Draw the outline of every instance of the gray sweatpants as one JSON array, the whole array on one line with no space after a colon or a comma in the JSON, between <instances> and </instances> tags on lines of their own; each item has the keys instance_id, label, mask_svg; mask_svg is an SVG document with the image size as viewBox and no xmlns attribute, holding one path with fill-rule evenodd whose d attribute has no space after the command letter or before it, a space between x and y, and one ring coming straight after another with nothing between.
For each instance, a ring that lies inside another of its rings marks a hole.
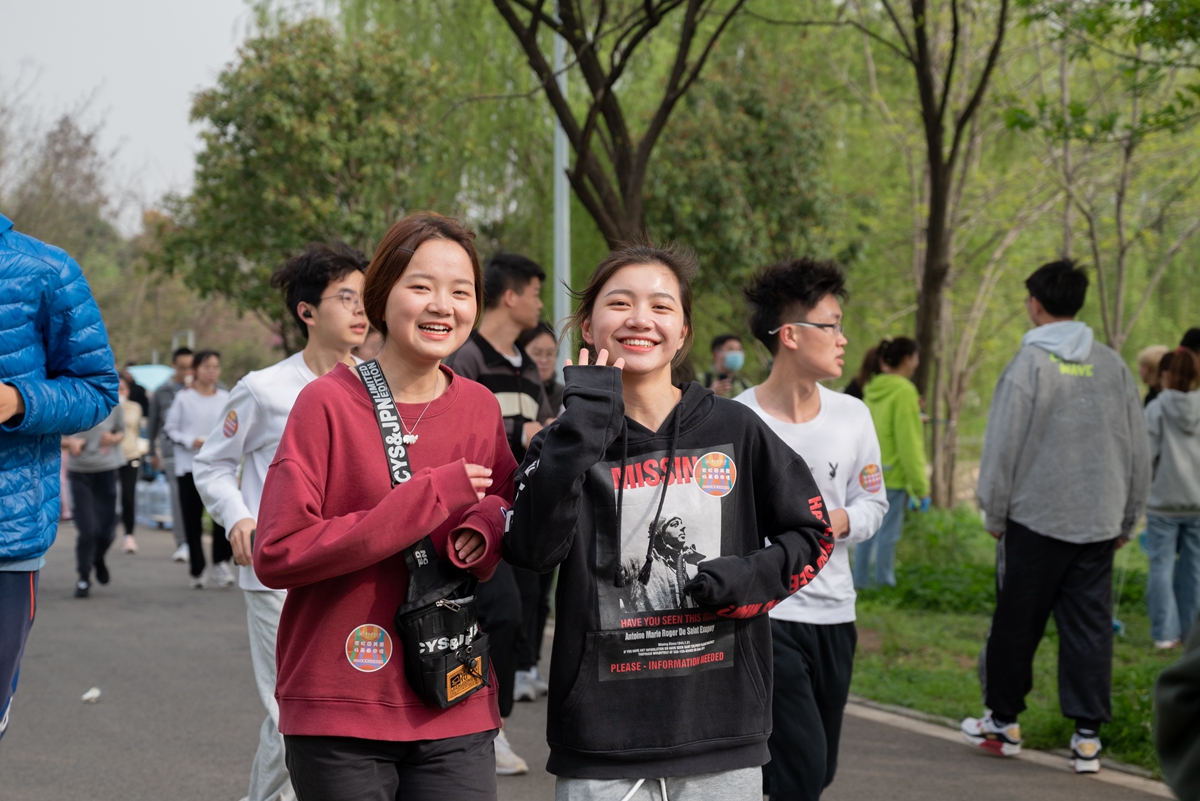
<instances>
[{"instance_id":1,"label":"gray sweatpants","mask_svg":"<svg viewBox=\"0 0 1200 801\"><path fill-rule=\"evenodd\" d=\"M285 750L283 738L278 729L279 709L275 698L276 672L276 640L280 616L286 596L286 592L245 590L250 647L257 688L262 702L268 713L260 728L260 740L251 770L247 801L292 801L296 798L285 762Z\"/></svg>"},{"instance_id":2,"label":"gray sweatpants","mask_svg":"<svg viewBox=\"0 0 1200 801\"><path fill-rule=\"evenodd\" d=\"M183 523L183 516L179 496L178 479L174 471L174 457L166 457L162 459L163 469L169 488L172 510L172 532L177 548L186 544L186 534Z\"/></svg>"},{"instance_id":3,"label":"gray sweatpants","mask_svg":"<svg viewBox=\"0 0 1200 801\"><path fill-rule=\"evenodd\" d=\"M628 779L610 780L580 779L557 777L554 801L762 801L763 791L762 768L750 768L680 777L648 778L632 793L639 780ZM663 789L664 782L666 791L664 796Z\"/></svg>"}]
</instances>

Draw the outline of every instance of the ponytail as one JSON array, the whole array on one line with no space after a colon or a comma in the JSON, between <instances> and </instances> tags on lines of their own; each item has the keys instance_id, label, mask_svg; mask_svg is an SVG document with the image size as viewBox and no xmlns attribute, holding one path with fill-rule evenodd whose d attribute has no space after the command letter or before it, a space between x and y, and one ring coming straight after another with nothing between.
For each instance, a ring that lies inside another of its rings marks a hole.
<instances>
[{"instance_id":1,"label":"ponytail","mask_svg":"<svg viewBox=\"0 0 1200 801\"><path fill-rule=\"evenodd\" d=\"M898 367L905 358L919 351L918 342L905 336L896 338L884 338L874 350L874 362L871 367L871 375L880 374L884 365L894 369Z\"/></svg>"},{"instance_id":2,"label":"ponytail","mask_svg":"<svg viewBox=\"0 0 1200 801\"><path fill-rule=\"evenodd\" d=\"M1164 385L1162 389L1172 389L1184 392L1192 391L1200 382L1200 361L1194 353L1188 348L1182 346L1163 356L1159 364L1159 371L1170 373L1170 385Z\"/></svg>"}]
</instances>

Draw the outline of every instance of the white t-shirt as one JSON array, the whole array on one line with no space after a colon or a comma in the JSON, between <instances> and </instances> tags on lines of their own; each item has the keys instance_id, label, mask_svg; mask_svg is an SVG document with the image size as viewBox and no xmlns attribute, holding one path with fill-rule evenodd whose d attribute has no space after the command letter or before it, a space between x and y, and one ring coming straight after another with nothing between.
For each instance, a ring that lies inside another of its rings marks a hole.
<instances>
[{"instance_id":1,"label":"white t-shirt","mask_svg":"<svg viewBox=\"0 0 1200 801\"><path fill-rule=\"evenodd\" d=\"M846 544L867 540L876 532L888 508L881 467L880 448L869 410L861 400L818 386L821 408L814 420L800 424L785 422L766 413L759 404L753 387L734 398L755 411L777 435L806 461L829 510L844 509L849 519L850 534L836 541L832 557L815 580L771 610L770 617L782 620L818 624L837 624L855 621L856 597Z\"/></svg>"},{"instance_id":2,"label":"white t-shirt","mask_svg":"<svg viewBox=\"0 0 1200 801\"><path fill-rule=\"evenodd\" d=\"M209 437L195 461L194 478L198 490L211 516L229 531L238 521L247 518L257 519L263 487L268 469L273 461L291 410L301 390L316 377L305 362L302 353L297 353L271 366L248 374L235 385L211 430ZM264 591L271 590L258 580L252 567L241 567L239 585L242 589ZM242 469L240 485L238 479L239 465Z\"/></svg>"},{"instance_id":3,"label":"white t-shirt","mask_svg":"<svg viewBox=\"0 0 1200 801\"><path fill-rule=\"evenodd\" d=\"M223 408L230 392L219 388L211 395L204 395L192 388L184 388L176 394L166 416L163 431L174 444L174 468L176 476L182 476L193 471L193 461L198 451L193 445L195 439L209 436L215 424L221 419Z\"/></svg>"}]
</instances>

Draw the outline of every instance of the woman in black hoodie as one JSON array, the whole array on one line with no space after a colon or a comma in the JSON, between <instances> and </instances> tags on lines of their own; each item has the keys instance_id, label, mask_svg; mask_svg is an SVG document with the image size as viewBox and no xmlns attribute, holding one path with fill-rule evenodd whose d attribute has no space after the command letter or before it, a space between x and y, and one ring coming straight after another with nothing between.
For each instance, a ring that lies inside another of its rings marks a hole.
<instances>
[{"instance_id":1,"label":"woman in black hoodie","mask_svg":"<svg viewBox=\"0 0 1200 801\"><path fill-rule=\"evenodd\" d=\"M813 579L833 550L824 504L807 467L752 411L693 383L681 387L671 384L672 362L685 360L692 337L690 280L697 270L692 255L676 250L633 245L613 252L596 269L572 321L587 346L565 371L564 413L534 438L517 478L518 489L504 545L504 556L514 565L544 573L561 564L547 726L551 755L546 769L558 776L557 799L649 798L650 784L670 799L761 799L761 767L768 759L772 690L769 609Z\"/></svg>"}]
</instances>

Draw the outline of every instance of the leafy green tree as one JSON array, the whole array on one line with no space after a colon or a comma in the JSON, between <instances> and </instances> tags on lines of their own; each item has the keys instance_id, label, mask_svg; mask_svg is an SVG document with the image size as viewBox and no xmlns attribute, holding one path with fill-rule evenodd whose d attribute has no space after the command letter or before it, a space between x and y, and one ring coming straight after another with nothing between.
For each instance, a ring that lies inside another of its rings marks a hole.
<instances>
[{"instance_id":1,"label":"leafy green tree","mask_svg":"<svg viewBox=\"0 0 1200 801\"><path fill-rule=\"evenodd\" d=\"M425 112L443 88L436 63L417 63L388 31L367 32L350 41L324 20L306 20L247 41L235 64L219 75L217 86L196 95L190 118L205 125L191 195L165 199L166 217L159 228L160 249L148 255L152 269L183 272L188 284L204 295L225 295L243 312L248 311L274 322L288 351L291 328L268 278L277 264L312 240L343 240L369 253L390 224L412 205L412 176L432 148Z\"/></svg>"}]
</instances>

